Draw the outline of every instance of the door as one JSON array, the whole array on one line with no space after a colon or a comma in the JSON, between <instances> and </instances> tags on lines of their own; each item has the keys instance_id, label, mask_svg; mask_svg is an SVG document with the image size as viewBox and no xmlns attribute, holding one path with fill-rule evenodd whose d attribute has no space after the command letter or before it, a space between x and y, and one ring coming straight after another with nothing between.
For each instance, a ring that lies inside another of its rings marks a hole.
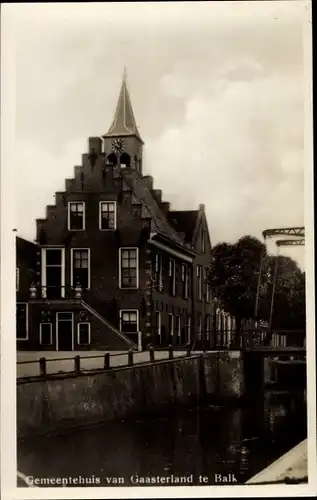
<instances>
[{"instance_id":1,"label":"door","mask_svg":"<svg viewBox=\"0 0 317 500\"><path fill-rule=\"evenodd\" d=\"M74 349L73 334L73 313L69 312L58 312L57 315L57 351L71 351Z\"/></svg>"}]
</instances>

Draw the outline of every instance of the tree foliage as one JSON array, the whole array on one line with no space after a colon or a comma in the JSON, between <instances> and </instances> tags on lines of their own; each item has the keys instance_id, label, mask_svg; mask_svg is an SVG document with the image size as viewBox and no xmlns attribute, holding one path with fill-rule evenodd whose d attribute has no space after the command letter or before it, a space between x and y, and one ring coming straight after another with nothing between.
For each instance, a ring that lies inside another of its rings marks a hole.
<instances>
[{"instance_id":1,"label":"tree foliage","mask_svg":"<svg viewBox=\"0 0 317 500\"><path fill-rule=\"evenodd\" d=\"M277 261L277 273L275 295L272 326L276 328L291 329L300 329L305 327L305 276L295 261L288 257L282 256L275 257L267 254L266 246L257 239L251 236L244 236L234 244L222 243L215 246L212 251L212 262L209 279L214 298L220 307L236 317L238 328L242 319L255 318L255 306L262 255L262 277L259 298L258 319L269 320L274 273L274 269Z\"/></svg>"}]
</instances>

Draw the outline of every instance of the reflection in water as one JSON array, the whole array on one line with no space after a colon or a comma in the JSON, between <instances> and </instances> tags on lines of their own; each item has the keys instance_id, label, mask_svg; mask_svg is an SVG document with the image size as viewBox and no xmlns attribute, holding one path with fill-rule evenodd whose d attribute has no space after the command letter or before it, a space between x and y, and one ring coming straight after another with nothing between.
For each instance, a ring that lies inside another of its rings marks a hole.
<instances>
[{"instance_id":1,"label":"reflection in water","mask_svg":"<svg viewBox=\"0 0 317 500\"><path fill-rule=\"evenodd\" d=\"M202 474L209 477L209 484L215 484L215 474L234 474L240 484L245 481L306 437L306 409L303 395L285 393L267 392L262 400L243 407L215 407L211 405L182 411L177 415L133 421L110 422L100 427L71 433L57 437L38 438L29 443L20 443L18 447L18 470L28 476L47 477L92 476L99 477L103 486L109 485L109 478L120 476L124 478L124 485L131 485L130 476L136 474L140 476L180 476L193 475L193 484L197 484L198 476Z\"/></svg>"}]
</instances>

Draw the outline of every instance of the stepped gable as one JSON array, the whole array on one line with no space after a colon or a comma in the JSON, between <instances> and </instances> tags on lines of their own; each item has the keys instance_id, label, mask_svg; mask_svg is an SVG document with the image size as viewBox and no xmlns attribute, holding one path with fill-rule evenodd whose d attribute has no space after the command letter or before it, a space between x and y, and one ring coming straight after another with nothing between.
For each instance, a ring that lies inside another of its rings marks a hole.
<instances>
[{"instance_id":1,"label":"stepped gable","mask_svg":"<svg viewBox=\"0 0 317 500\"><path fill-rule=\"evenodd\" d=\"M141 176L136 172L129 170L128 175L125 179L125 182L130 185L133 192L133 200L138 203L142 204L142 217L147 217L152 219L152 231L160 234L168 238L175 243L183 246L184 242L180 236L170 224L155 198L151 190Z\"/></svg>"},{"instance_id":2,"label":"stepped gable","mask_svg":"<svg viewBox=\"0 0 317 500\"><path fill-rule=\"evenodd\" d=\"M185 242L192 242L194 231L196 226L197 218L200 210L193 210L175 211L173 210L168 212L167 217L169 222L174 226L177 231L185 234Z\"/></svg>"}]
</instances>

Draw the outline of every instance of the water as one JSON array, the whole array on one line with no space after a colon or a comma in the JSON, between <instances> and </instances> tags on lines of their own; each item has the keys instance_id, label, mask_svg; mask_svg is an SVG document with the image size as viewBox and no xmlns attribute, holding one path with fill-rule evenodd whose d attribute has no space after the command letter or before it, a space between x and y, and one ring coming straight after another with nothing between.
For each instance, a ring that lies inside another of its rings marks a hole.
<instances>
[{"instance_id":1,"label":"water","mask_svg":"<svg viewBox=\"0 0 317 500\"><path fill-rule=\"evenodd\" d=\"M270 391L262 399L240 407L208 405L202 408L183 409L177 414L141 420L114 422L110 422L102 426L52 437L42 437L18 444L18 470L27 476L42 478L38 486L48 486L43 478L71 478L63 482L69 486L126 486L177 484L181 477L184 484L214 484L221 476L239 484L243 483L255 474L267 466L306 437L306 408L303 395ZM201 483L202 476L206 476L205 483ZM77 483L70 482L77 477Z\"/></svg>"}]
</instances>

